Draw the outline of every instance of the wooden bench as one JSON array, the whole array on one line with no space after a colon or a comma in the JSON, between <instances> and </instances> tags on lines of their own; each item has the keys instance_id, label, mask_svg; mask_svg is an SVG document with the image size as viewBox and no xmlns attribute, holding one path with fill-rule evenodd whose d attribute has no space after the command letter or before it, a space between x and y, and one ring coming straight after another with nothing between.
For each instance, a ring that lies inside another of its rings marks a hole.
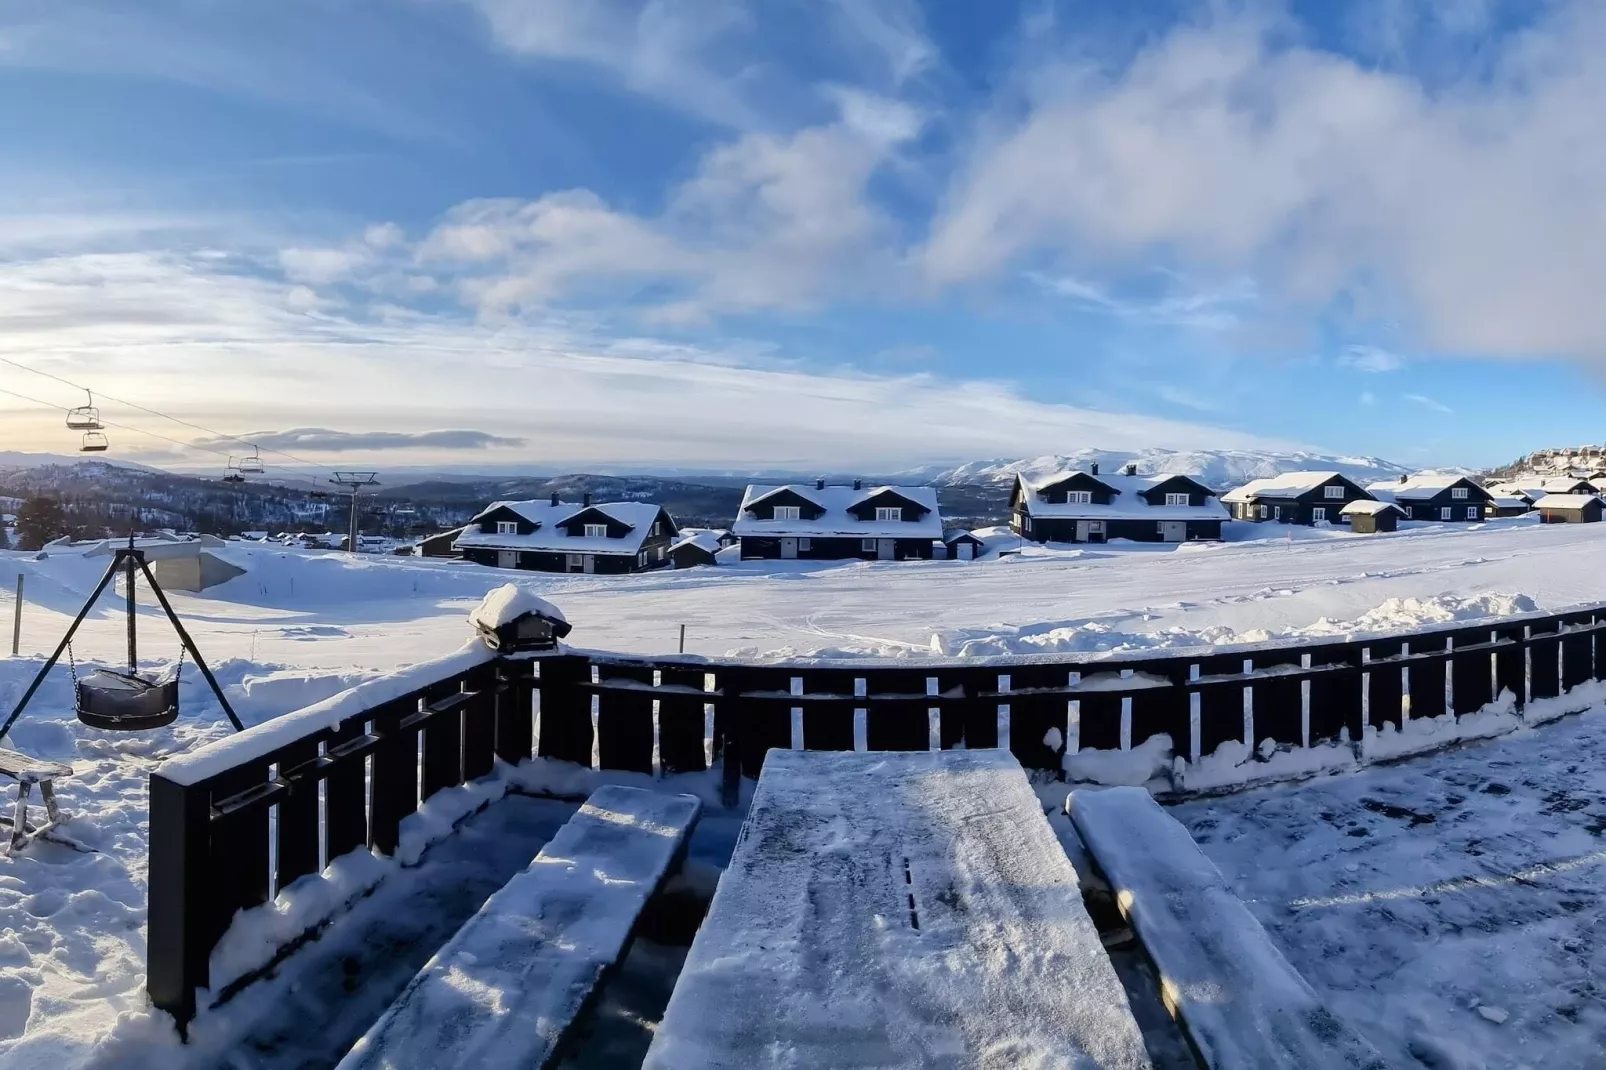
<instances>
[{"instance_id":1,"label":"wooden bench","mask_svg":"<svg viewBox=\"0 0 1606 1070\"><path fill-rule=\"evenodd\" d=\"M1158 970L1164 1001L1183 1028L1202 1065L1215 1070L1385 1070L1386 1063L1370 1044L1330 1011L1287 960L1182 825L1165 812L1144 789L1126 787L1072 792L1065 806L1092 859L1112 887L1117 905Z\"/></svg>"},{"instance_id":2,"label":"wooden bench","mask_svg":"<svg viewBox=\"0 0 1606 1070\"><path fill-rule=\"evenodd\" d=\"M9 824L12 832L0 851L0 855L7 856L26 845L34 837L46 836L63 821L54 794L53 779L71 777L73 768L65 764L33 758L19 752L0 748L0 774L17 782L18 792L13 816L8 819L0 815L0 824ZM42 825L34 825L28 821L28 806L31 790L36 784L39 788L47 819Z\"/></svg>"},{"instance_id":3,"label":"wooden bench","mask_svg":"<svg viewBox=\"0 0 1606 1070\"><path fill-rule=\"evenodd\" d=\"M550 1065L603 976L622 958L643 908L681 859L701 808L697 798L609 785L597 790L523 871L489 899L417 975L385 1013L339 1064L340 1070L496 1070L502 1068L529 1070Z\"/></svg>"},{"instance_id":4,"label":"wooden bench","mask_svg":"<svg viewBox=\"0 0 1606 1070\"><path fill-rule=\"evenodd\" d=\"M693 944L643 1066L652 1070L725 1070L1043 1066L1146 1070L1151 1064L1122 987L1082 901L1077 878L1020 766L1007 751L864 752L769 751L737 848Z\"/></svg>"}]
</instances>

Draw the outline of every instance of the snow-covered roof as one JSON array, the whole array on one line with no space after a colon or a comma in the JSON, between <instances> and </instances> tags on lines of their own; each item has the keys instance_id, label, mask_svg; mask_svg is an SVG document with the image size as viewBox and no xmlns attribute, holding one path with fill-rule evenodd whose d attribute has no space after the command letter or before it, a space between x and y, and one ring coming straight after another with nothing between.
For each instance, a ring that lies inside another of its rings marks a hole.
<instances>
[{"instance_id":1,"label":"snow-covered roof","mask_svg":"<svg viewBox=\"0 0 1606 1070\"><path fill-rule=\"evenodd\" d=\"M1374 496L1383 499L1404 500L1409 501L1430 499L1467 478L1461 474L1418 473L1407 478L1394 481L1380 481L1367 485L1366 490Z\"/></svg>"},{"instance_id":2,"label":"snow-covered roof","mask_svg":"<svg viewBox=\"0 0 1606 1070\"><path fill-rule=\"evenodd\" d=\"M942 537L944 542L949 543L968 537L978 542L982 542L982 539L969 529L963 528L951 528L945 530Z\"/></svg>"},{"instance_id":3,"label":"snow-covered roof","mask_svg":"<svg viewBox=\"0 0 1606 1070\"><path fill-rule=\"evenodd\" d=\"M1562 510L1581 509L1593 502L1601 502L1600 496L1591 494L1548 494L1541 497L1535 504L1536 509L1558 509Z\"/></svg>"},{"instance_id":4,"label":"snow-covered roof","mask_svg":"<svg viewBox=\"0 0 1606 1070\"><path fill-rule=\"evenodd\" d=\"M556 606L526 589L509 582L488 592L481 602L469 615L469 620L472 625L485 630L494 631L526 614L534 613L552 620L566 623L566 617Z\"/></svg>"},{"instance_id":5,"label":"snow-covered roof","mask_svg":"<svg viewBox=\"0 0 1606 1070\"><path fill-rule=\"evenodd\" d=\"M1521 499L1529 502L1533 501L1533 496L1524 486L1514 482L1508 482L1492 483L1485 486L1485 490L1497 500Z\"/></svg>"},{"instance_id":6,"label":"snow-covered roof","mask_svg":"<svg viewBox=\"0 0 1606 1070\"><path fill-rule=\"evenodd\" d=\"M1302 471L1281 473L1275 476L1252 480L1240 487L1234 489L1221 496L1221 501L1229 503L1249 502L1258 497L1295 497L1312 491L1342 474L1336 471Z\"/></svg>"},{"instance_id":7,"label":"snow-covered roof","mask_svg":"<svg viewBox=\"0 0 1606 1070\"><path fill-rule=\"evenodd\" d=\"M1537 489L1546 494L1567 494L1580 483L1586 483L1590 481L1577 477L1558 477L1544 480L1537 484Z\"/></svg>"},{"instance_id":8,"label":"snow-covered roof","mask_svg":"<svg viewBox=\"0 0 1606 1070\"><path fill-rule=\"evenodd\" d=\"M612 502L587 505L572 502L553 504L549 498L529 501L500 501L491 503L472 520L455 542L454 546L573 553L636 555L660 513L660 506L646 502ZM621 538L574 536L566 535L560 525L588 510L596 510L632 529ZM536 531L526 534L503 534L481 532L476 526L480 520L501 509L507 509L536 525Z\"/></svg>"},{"instance_id":9,"label":"snow-covered roof","mask_svg":"<svg viewBox=\"0 0 1606 1070\"><path fill-rule=\"evenodd\" d=\"M1227 511L1214 497L1207 497L1202 505L1151 505L1142 494L1170 480L1183 478L1198 485L1195 477L1173 474L1141 475L1110 475L1082 473L1117 492L1116 500L1108 504L1074 503L1046 503L1036 500L1035 496L1046 488L1079 473L1067 471L1034 480L1019 477L1023 489L1030 497L1030 512L1033 517L1059 519L1229 519Z\"/></svg>"},{"instance_id":10,"label":"snow-covered roof","mask_svg":"<svg viewBox=\"0 0 1606 1070\"><path fill-rule=\"evenodd\" d=\"M1533 500L1525 494L1514 496L1505 496L1497 495L1492 497L1492 504L1498 509L1525 508L1533 505Z\"/></svg>"},{"instance_id":11,"label":"snow-covered roof","mask_svg":"<svg viewBox=\"0 0 1606 1070\"><path fill-rule=\"evenodd\" d=\"M869 538L942 539L943 530L935 488L927 486L877 486L858 489L848 486L827 486L822 489L813 484L788 484L784 485L751 485L747 487L736 522L732 525L731 533L737 536L756 537L852 537ZM819 507L823 512L813 520L760 520L747 515L753 505L783 490L791 492ZM887 521L859 520L847 510L886 492L891 492L928 510L917 520Z\"/></svg>"},{"instance_id":12,"label":"snow-covered roof","mask_svg":"<svg viewBox=\"0 0 1606 1070\"><path fill-rule=\"evenodd\" d=\"M1374 500L1358 499L1350 502L1340 509L1340 515L1346 516L1361 515L1376 515L1390 510L1403 515L1403 511L1398 506L1387 500Z\"/></svg>"},{"instance_id":13,"label":"snow-covered roof","mask_svg":"<svg viewBox=\"0 0 1606 1070\"><path fill-rule=\"evenodd\" d=\"M721 549L720 540L721 533L717 531L704 530L685 535L668 548L671 553L685 546L694 546L711 554L715 554Z\"/></svg>"}]
</instances>

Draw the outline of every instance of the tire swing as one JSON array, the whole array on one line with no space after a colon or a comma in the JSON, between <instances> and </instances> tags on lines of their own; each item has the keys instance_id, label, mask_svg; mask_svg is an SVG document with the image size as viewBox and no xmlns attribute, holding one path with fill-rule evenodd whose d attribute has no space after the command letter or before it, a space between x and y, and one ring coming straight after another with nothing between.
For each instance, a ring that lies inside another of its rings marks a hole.
<instances>
[{"instance_id":1,"label":"tire swing","mask_svg":"<svg viewBox=\"0 0 1606 1070\"><path fill-rule=\"evenodd\" d=\"M86 726L109 731L144 731L173 724L179 714L179 686L186 651L193 658L236 732L244 729L223 691L150 570L143 551L135 547L132 535L127 546L118 548L110 565L60 642L0 729L0 738L7 734L65 651L74 684L76 718ZM80 625L119 571L125 573L128 670L96 669L80 679L71 643ZM171 681L162 681L138 671L136 580L142 574L181 641L178 671Z\"/></svg>"}]
</instances>

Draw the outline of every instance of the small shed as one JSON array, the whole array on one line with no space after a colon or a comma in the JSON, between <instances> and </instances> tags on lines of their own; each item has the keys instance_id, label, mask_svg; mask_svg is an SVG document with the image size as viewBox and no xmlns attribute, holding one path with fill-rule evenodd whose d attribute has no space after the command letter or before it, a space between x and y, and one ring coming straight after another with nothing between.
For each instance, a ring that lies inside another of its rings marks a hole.
<instances>
[{"instance_id":1,"label":"small shed","mask_svg":"<svg viewBox=\"0 0 1606 1070\"><path fill-rule=\"evenodd\" d=\"M678 569L705 565L712 566L718 564L717 554L723 548L718 532L710 531L699 531L682 538L669 547L668 554L672 567Z\"/></svg>"},{"instance_id":2,"label":"small shed","mask_svg":"<svg viewBox=\"0 0 1606 1070\"><path fill-rule=\"evenodd\" d=\"M1396 532L1398 522L1404 515L1403 510L1392 502L1369 500L1355 500L1346 504L1340 511L1340 515L1348 519L1352 532L1367 533Z\"/></svg>"},{"instance_id":3,"label":"small shed","mask_svg":"<svg viewBox=\"0 0 1606 1070\"><path fill-rule=\"evenodd\" d=\"M1525 515L1533 509L1533 499L1520 490L1508 495L1494 495L1487 507L1487 514L1491 517L1509 517Z\"/></svg>"},{"instance_id":4,"label":"small shed","mask_svg":"<svg viewBox=\"0 0 1606 1070\"><path fill-rule=\"evenodd\" d=\"M1534 504L1540 515L1541 523L1600 523L1606 503L1597 494L1546 494Z\"/></svg>"},{"instance_id":5,"label":"small shed","mask_svg":"<svg viewBox=\"0 0 1606 1070\"><path fill-rule=\"evenodd\" d=\"M163 589L198 592L228 581L245 573L245 569L221 557L215 552L226 547L225 541L209 535L202 535L198 539L156 538L135 540L135 547L142 550L153 575ZM126 539L105 541L85 551L85 557L111 556L117 547L127 545Z\"/></svg>"},{"instance_id":6,"label":"small shed","mask_svg":"<svg viewBox=\"0 0 1606 1070\"><path fill-rule=\"evenodd\" d=\"M970 531L963 529L951 529L944 532L943 539L949 559L969 561L981 556L984 548L984 542Z\"/></svg>"},{"instance_id":7,"label":"small shed","mask_svg":"<svg viewBox=\"0 0 1606 1070\"><path fill-rule=\"evenodd\" d=\"M419 556L436 558L453 557L462 557L461 552L455 548L455 541L465 528L461 527L425 537L417 544Z\"/></svg>"}]
</instances>

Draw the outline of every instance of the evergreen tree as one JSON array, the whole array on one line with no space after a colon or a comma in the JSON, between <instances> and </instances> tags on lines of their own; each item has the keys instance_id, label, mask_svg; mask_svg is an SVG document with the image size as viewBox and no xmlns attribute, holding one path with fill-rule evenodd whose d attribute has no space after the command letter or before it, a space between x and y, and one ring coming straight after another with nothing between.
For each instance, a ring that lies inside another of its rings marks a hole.
<instances>
[{"instance_id":1,"label":"evergreen tree","mask_svg":"<svg viewBox=\"0 0 1606 1070\"><path fill-rule=\"evenodd\" d=\"M38 550L47 543L68 533L67 519L60 503L53 498L35 497L24 502L17 513L16 528L18 548L24 550Z\"/></svg>"}]
</instances>

